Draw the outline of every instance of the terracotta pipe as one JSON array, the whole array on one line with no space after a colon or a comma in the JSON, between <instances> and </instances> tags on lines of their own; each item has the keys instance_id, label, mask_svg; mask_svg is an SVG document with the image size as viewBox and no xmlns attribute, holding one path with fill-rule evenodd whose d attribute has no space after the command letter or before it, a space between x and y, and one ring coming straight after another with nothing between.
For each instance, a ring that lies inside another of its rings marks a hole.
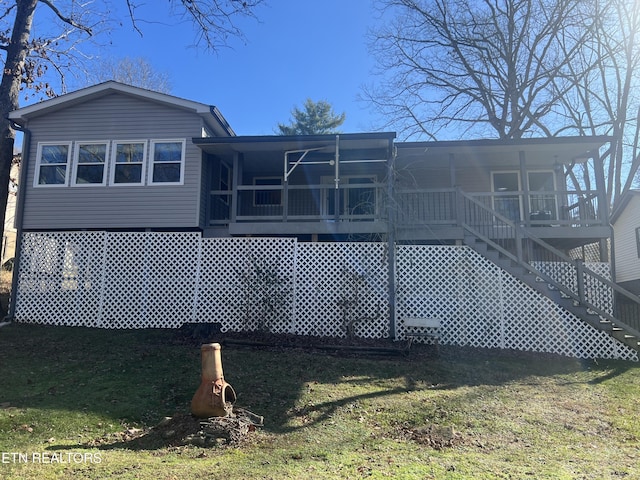
<instances>
[{"instance_id":1,"label":"terracotta pipe","mask_svg":"<svg viewBox=\"0 0 640 480\"><path fill-rule=\"evenodd\" d=\"M192 400L191 405L191 414L197 417L202 418L226 416L231 414L236 397L235 391L224 379L221 356L221 346L217 343L203 344L201 347L201 361L202 368L201 379L201 383Z\"/></svg>"}]
</instances>

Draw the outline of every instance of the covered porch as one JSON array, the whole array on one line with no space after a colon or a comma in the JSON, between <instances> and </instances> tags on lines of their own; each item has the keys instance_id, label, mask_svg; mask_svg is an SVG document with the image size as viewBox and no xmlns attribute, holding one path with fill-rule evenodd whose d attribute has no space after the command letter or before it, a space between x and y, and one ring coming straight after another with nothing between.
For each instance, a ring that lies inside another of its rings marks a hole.
<instances>
[{"instance_id":1,"label":"covered porch","mask_svg":"<svg viewBox=\"0 0 640 480\"><path fill-rule=\"evenodd\" d=\"M610 230L600 149L609 141L609 137L589 137L439 142L394 142L394 133L369 133L299 137L268 136L194 139L204 153L208 179L205 227L212 236L285 235L338 238L342 236L377 239L392 231L398 241L452 244L462 241L464 216L460 194L467 194L502 217L565 250L610 238Z\"/></svg>"}]
</instances>

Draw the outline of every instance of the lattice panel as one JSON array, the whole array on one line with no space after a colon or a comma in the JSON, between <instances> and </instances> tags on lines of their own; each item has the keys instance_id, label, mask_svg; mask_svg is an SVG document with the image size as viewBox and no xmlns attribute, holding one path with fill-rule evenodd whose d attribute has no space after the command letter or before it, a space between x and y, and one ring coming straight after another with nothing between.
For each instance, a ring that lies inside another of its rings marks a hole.
<instances>
[{"instance_id":1,"label":"lattice panel","mask_svg":"<svg viewBox=\"0 0 640 480\"><path fill-rule=\"evenodd\" d=\"M461 265L464 261L464 249L439 246L401 246L397 246L396 322L396 330L398 338L404 338L408 328L404 326L404 317L420 317L439 318L442 322L442 331L447 334L442 340L448 343L453 343L453 338L460 329L456 326L464 306L463 301L460 297L461 289L461 277L455 274L462 269Z\"/></svg>"},{"instance_id":2,"label":"lattice panel","mask_svg":"<svg viewBox=\"0 0 640 480\"><path fill-rule=\"evenodd\" d=\"M301 335L344 337L346 333L345 320L365 319L354 324L353 332L355 336L371 338L385 338L389 337L388 280L388 265L386 247L381 243L299 243L298 251L296 301L296 318L295 333Z\"/></svg>"},{"instance_id":3,"label":"lattice panel","mask_svg":"<svg viewBox=\"0 0 640 480\"><path fill-rule=\"evenodd\" d=\"M105 242L104 232L56 232L54 233L23 233L22 252L18 282L15 314L18 321L43 324L99 327L102 299L103 253Z\"/></svg>"},{"instance_id":4,"label":"lattice panel","mask_svg":"<svg viewBox=\"0 0 640 480\"><path fill-rule=\"evenodd\" d=\"M126 233L107 233L107 245L105 251L105 292L102 326L109 328L171 328L178 327L191 318L193 314L196 289L200 237L199 233L160 233L152 232L140 233L128 232Z\"/></svg>"},{"instance_id":5,"label":"lattice panel","mask_svg":"<svg viewBox=\"0 0 640 480\"><path fill-rule=\"evenodd\" d=\"M294 330L293 319L296 239L288 238L207 238L202 240L202 255L195 322L219 322L223 331L239 331L265 329L277 333L290 333Z\"/></svg>"},{"instance_id":6,"label":"lattice panel","mask_svg":"<svg viewBox=\"0 0 640 480\"><path fill-rule=\"evenodd\" d=\"M578 286L576 269L574 265L564 262L533 262L533 266L542 272L569 288L574 294L578 295ZM613 292L611 288L603 284L594 277L587 274L583 274L583 282L585 290L585 297L587 301L608 313L613 313ZM584 263L584 267L592 271L606 279L610 279L610 269L608 264L604 263Z\"/></svg>"},{"instance_id":7,"label":"lattice panel","mask_svg":"<svg viewBox=\"0 0 640 480\"><path fill-rule=\"evenodd\" d=\"M403 321L407 317L427 317L440 318L442 325L442 343L488 348L502 348L553 353L581 358L620 358L637 360L637 353L585 323L467 247L435 246L398 246L397 334L403 339L408 330ZM598 291L596 285L587 285L591 298L604 304L602 308L612 304L606 290ZM609 276L607 264L589 264L588 267L605 277ZM555 275L566 275L566 271L559 271Z\"/></svg>"},{"instance_id":8,"label":"lattice panel","mask_svg":"<svg viewBox=\"0 0 640 480\"><path fill-rule=\"evenodd\" d=\"M590 326L522 283L507 273L503 271L503 282L513 301L505 302L505 330L511 333L505 339L504 348L553 353L580 358L617 358L636 359L637 355L634 351L619 343L606 334Z\"/></svg>"},{"instance_id":9,"label":"lattice panel","mask_svg":"<svg viewBox=\"0 0 640 480\"><path fill-rule=\"evenodd\" d=\"M588 301L594 305L598 306L603 310L611 314L613 313L613 304L614 294L611 288L602 284L594 278L588 275L585 275L585 294ZM589 263L585 262L584 266L599 275L608 280L611 280L611 273L609 263Z\"/></svg>"},{"instance_id":10,"label":"lattice panel","mask_svg":"<svg viewBox=\"0 0 640 480\"><path fill-rule=\"evenodd\" d=\"M388 267L385 243L297 243L295 239L251 238L202 239L198 233L142 233L56 232L24 234L17 293L16 320L26 322L113 328L178 327L188 321L221 323L223 330L254 330L263 328L278 333L325 336L346 336L345 322L364 318L353 326L354 335L380 339L388 336ZM467 247L443 246L397 246L396 328L398 338L405 338L407 329L402 320L407 317L441 318L443 343L489 348L506 348L554 353L583 358L618 358L638 360L636 352L576 318ZM611 309L611 291L587 280L584 285L590 300L605 309ZM549 264L543 266L556 276L570 278L564 266ZM606 278L610 273L606 264L586 265Z\"/></svg>"}]
</instances>

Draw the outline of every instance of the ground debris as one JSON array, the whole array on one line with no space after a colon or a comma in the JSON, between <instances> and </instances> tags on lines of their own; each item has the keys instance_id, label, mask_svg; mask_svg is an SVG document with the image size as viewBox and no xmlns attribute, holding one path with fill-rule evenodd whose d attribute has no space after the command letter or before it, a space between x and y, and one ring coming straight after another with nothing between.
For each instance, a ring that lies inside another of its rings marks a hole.
<instances>
[{"instance_id":1,"label":"ground debris","mask_svg":"<svg viewBox=\"0 0 640 480\"><path fill-rule=\"evenodd\" d=\"M463 436L452 426L448 425L444 426L433 424L429 424L419 427L411 427L404 424L400 430L400 436L405 439L428 446L436 450L453 447L462 444L464 441Z\"/></svg>"},{"instance_id":2,"label":"ground debris","mask_svg":"<svg viewBox=\"0 0 640 480\"><path fill-rule=\"evenodd\" d=\"M263 426L263 417L241 408L233 408L232 412L223 417L213 417L205 419L200 419L186 413L178 413L170 417L166 417L150 429L127 429L121 432L112 433L91 442L91 446L120 446L132 449L151 449L167 447L181 447L189 445L204 447L235 445L245 442L249 437L250 433Z\"/></svg>"},{"instance_id":3,"label":"ground debris","mask_svg":"<svg viewBox=\"0 0 640 480\"><path fill-rule=\"evenodd\" d=\"M224 417L213 417L206 419L200 421L205 444L225 442L235 444L242 442L249 433L255 431L257 427L262 427L264 423L263 417L254 414L244 409L234 409L232 414Z\"/></svg>"}]
</instances>

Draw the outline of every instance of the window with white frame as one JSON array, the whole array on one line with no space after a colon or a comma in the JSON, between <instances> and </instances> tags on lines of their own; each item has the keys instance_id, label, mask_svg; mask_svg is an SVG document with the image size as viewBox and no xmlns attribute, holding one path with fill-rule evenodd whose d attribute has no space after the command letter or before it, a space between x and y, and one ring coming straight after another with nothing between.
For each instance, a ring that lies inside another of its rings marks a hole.
<instances>
[{"instance_id":1,"label":"window with white frame","mask_svg":"<svg viewBox=\"0 0 640 480\"><path fill-rule=\"evenodd\" d=\"M79 186L106 185L106 171L108 142L85 142L87 143L77 142L75 150L74 163L73 185Z\"/></svg>"},{"instance_id":2,"label":"window with white frame","mask_svg":"<svg viewBox=\"0 0 640 480\"><path fill-rule=\"evenodd\" d=\"M36 170L34 178L34 186L63 186L67 185L68 181L71 151L71 141L64 143L39 143L38 146L36 166Z\"/></svg>"},{"instance_id":3,"label":"window with white frame","mask_svg":"<svg viewBox=\"0 0 640 480\"><path fill-rule=\"evenodd\" d=\"M179 184L183 183L184 176L185 140L151 140L151 158L150 163L151 167L150 184Z\"/></svg>"},{"instance_id":4,"label":"window with white frame","mask_svg":"<svg viewBox=\"0 0 640 480\"><path fill-rule=\"evenodd\" d=\"M112 160L110 182L115 185L142 185L144 180L146 149L146 141L115 141L113 144Z\"/></svg>"}]
</instances>

